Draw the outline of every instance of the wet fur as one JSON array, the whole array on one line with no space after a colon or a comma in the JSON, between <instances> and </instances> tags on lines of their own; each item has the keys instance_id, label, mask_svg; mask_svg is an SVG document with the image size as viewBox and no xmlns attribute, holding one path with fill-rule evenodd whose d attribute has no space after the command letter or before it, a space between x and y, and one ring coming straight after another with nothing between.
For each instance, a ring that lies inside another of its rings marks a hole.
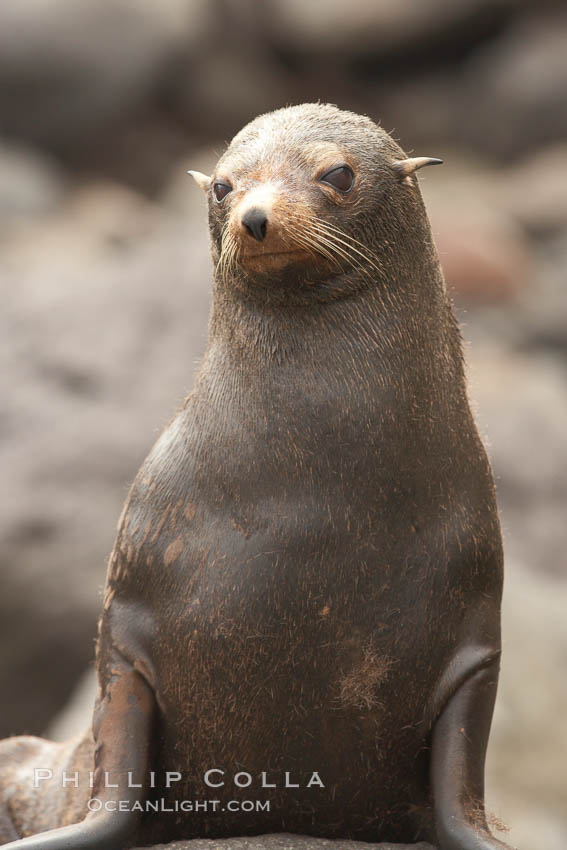
<instances>
[{"instance_id":1,"label":"wet fur","mask_svg":"<svg viewBox=\"0 0 567 850\"><path fill-rule=\"evenodd\" d=\"M460 681L455 659L470 647L498 653L502 554L491 472L467 403L460 341L415 175L401 181L389 164L404 155L392 139L369 119L320 105L304 105L259 118L236 136L219 165L244 174L286 174L294 210L309 209L364 246L377 263L339 261L340 269L321 253L272 274L252 273L239 263L236 248L222 259L227 214L210 203L210 228L215 280L208 346L193 392L152 450L132 486L110 564L97 656L101 703L107 694L117 651L141 672L155 693L159 710L152 762L155 771L182 770L186 782L154 793L167 799L206 795L199 777L210 766L281 776L287 769L304 778L317 769L326 788L251 792L230 786L214 791L219 799L271 798L272 813L144 818L137 840L149 843L192 837L283 831L375 841L435 840L427 766L432 724ZM301 184L302 156L321 139L344 148L356 168L359 193L347 203L329 203L319 190Z\"/></svg>"}]
</instances>

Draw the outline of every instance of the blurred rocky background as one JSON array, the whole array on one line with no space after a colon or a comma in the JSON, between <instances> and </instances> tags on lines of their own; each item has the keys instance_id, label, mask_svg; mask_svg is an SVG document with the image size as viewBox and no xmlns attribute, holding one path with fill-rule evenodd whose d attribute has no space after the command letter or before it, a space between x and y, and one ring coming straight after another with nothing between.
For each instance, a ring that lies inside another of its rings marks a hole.
<instances>
[{"instance_id":1,"label":"blurred rocky background","mask_svg":"<svg viewBox=\"0 0 567 850\"><path fill-rule=\"evenodd\" d=\"M564 3L539 0L352 0L348 3L291 0L1 0L0 11L0 347L2 351L0 565L0 736L23 732L65 734L77 717L58 714L80 681L75 701L89 706L92 692L90 665L106 562L127 488L150 445L191 386L195 367L205 342L210 276L204 200L185 173L188 166L206 171L235 131L258 113L290 103L318 99L372 115L411 152L443 157L446 164L420 178L447 278L464 326L472 397L497 477L507 555L503 671L489 758L488 797L493 812L512 827L507 840L525 849L563 850L567 844L567 280L567 12Z\"/></svg>"}]
</instances>

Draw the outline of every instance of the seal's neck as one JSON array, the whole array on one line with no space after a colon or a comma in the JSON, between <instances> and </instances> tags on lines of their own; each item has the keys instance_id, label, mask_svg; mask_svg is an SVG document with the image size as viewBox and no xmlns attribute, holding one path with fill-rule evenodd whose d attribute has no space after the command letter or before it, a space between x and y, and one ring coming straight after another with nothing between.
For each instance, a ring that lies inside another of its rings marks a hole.
<instances>
[{"instance_id":1,"label":"seal's neck","mask_svg":"<svg viewBox=\"0 0 567 850\"><path fill-rule=\"evenodd\" d=\"M188 417L197 417L207 439L191 450L196 463L201 464L210 486L211 467L208 459L214 455L220 486L231 492L244 478L257 497L271 474L278 477L280 465L312 480L327 480L329 467L336 468L339 480L352 482L367 474L376 476L376 464L382 469L413 469L427 453L436 454L434 423L456 421L455 411L468 418L460 352L460 338L443 287L432 287L430 278L393 287L386 295L382 286L369 286L344 299L306 305L261 302L224 286L215 288L208 344L194 389L186 408ZM398 429L402 428L405 436L400 441Z\"/></svg>"},{"instance_id":2,"label":"seal's neck","mask_svg":"<svg viewBox=\"0 0 567 850\"><path fill-rule=\"evenodd\" d=\"M441 273L435 258L434 265L429 257L428 269L411 269L412 274L407 277L407 269L396 269L376 280L369 279L361 273L335 278L330 285L326 282L300 286L294 281L273 280L274 295L270 297L269 282L264 281L261 289L243 289L241 281L215 280L209 330L209 349L222 350L228 360L258 362L265 369L269 364L306 358L318 369L329 357L335 360L336 368L355 359L365 360L371 352L374 369L376 358L382 359L385 372L405 358L436 356L448 337L453 337L458 344L458 334L453 323ZM288 285L289 299L281 288Z\"/></svg>"}]
</instances>

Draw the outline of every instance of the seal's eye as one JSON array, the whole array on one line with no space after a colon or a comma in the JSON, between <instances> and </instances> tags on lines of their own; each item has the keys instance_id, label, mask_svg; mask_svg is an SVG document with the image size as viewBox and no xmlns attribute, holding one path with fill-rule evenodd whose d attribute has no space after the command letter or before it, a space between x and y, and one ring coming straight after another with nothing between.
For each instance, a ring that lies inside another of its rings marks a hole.
<instances>
[{"instance_id":1,"label":"seal's eye","mask_svg":"<svg viewBox=\"0 0 567 850\"><path fill-rule=\"evenodd\" d=\"M232 191L232 186L224 182L218 181L214 183L213 190L216 201L219 203Z\"/></svg>"},{"instance_id":2,"label":"seal's eye","mask_svg":"<svg viewBox=\"0 0 567 850\"><path fill-rule=\"evenodd\" d=\"M340 191L345 193L350 191L354 183L354 175L350 167L345 165L336 167L325 173L320 179L320 181L325 183Z\"/></svg>"}]
</instances>

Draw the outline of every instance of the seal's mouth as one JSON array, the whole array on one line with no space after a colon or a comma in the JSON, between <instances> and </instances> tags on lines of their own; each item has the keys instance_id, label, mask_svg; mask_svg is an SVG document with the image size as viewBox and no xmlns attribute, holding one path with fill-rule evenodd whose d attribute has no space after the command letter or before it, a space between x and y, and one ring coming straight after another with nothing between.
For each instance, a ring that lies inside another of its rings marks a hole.
<instances>
[{"instance_id":1,"label":"seal's mouth","mask_svg":"<svg viewBox=\"0 0 567 850\"><path fill-rule=\"evenodd\" d=\"M296 249L253 251L242 252L238 258L238 263L245 269L257 272L278 270L295 263L303 262L309 257L308 252L304 249L298 248Z\"/></svg>"},{"instance_id":2,"label":"seal's mouth","mask_svg":"<svg viewBox=\"0 0 567 850\"><path fill-rule=\"evenodd\" d=\"M247 252L240 255L240 260L244 262L249 259L256 259L289 256L305 256L306 251L298 249L293 250L269 251L253 252L255 253Z\"/></svg>"}]
</instances>

